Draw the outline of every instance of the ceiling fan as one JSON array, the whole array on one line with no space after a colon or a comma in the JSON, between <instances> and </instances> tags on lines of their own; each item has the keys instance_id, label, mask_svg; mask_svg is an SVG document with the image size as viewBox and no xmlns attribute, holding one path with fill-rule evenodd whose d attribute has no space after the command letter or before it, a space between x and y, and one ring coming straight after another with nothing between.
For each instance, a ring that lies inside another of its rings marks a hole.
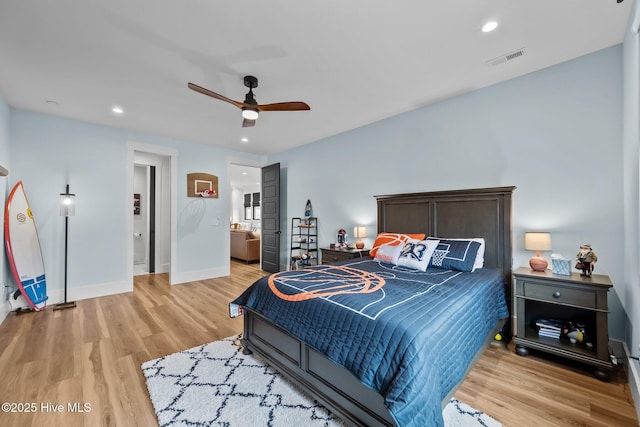
<instances>
[{"instance_id":1,"label":"ceiling fan","mask_svg":"<svg viewBox=\"0 0 640 427\"><path fill-rule=\"evenodd\" d=\"M250 127L254 126L260 112L269 111L289 111L310 110L309 105L303 102L285 102L259 105L255 99L252 89L258 87L258 78L251 76L244 76L244 85L249 88L249 92L246 94L244 102L235 101L224 96L192 83L188 83L188 87L193 90L200 93L232 104L241 109L243 118L242 127Z\"/></svg>"}]
</instances>

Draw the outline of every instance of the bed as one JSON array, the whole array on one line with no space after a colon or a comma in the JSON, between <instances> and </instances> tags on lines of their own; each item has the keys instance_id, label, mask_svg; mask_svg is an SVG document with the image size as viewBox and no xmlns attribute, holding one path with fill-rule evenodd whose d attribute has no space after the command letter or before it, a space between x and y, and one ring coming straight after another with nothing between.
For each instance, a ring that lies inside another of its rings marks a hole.
<instances>
[{"instance_id":1,"label":"bed","mask_svg":"<svg viewBox=\"0 0 640 427\"><path fill-rule=\"evenodd\" d=\"M514 187L492 188L376 196L378 213L378 231L455 238L484 238L484 267L471 272L462 271L432 262L424 272L366 257L308 270L276 273L260 279L229 305L233 315L244 314L243 345L245 352L254 352L350 425L384 426L401 425L443 425L441 410L499 329L507 340L510 335L508 303L511 299L511 197Z\"/></svg>"}]
</instances>

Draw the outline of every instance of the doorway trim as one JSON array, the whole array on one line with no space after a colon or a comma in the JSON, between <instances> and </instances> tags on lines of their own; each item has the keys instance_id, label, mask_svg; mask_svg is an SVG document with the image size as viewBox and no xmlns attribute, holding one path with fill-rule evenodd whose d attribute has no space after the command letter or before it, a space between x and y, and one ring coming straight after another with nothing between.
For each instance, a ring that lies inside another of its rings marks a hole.
<instances>
[{"instance_id":1,"label":"doorway trim","mask_svg":"<svg viewBox=\"0 0 640 427\"><path fill-rule=\"evenodd\" d=\"M245 166L258 168L260 169L266 165L266 160L262 160L228 156L226 159L227 167L226 173L229 178L229 169L231 165ZM225 249L227 255L226 257L226 266L229 272L231 260L230 257L230 235L228 232L225 241L226 248ZM233 209L231 197L229 197L228 210L225 218L230 218L232 214L232 209ZM228 194L231 195L233 190L230 180L228 180ZM262 243L261 241L260 252L262 249ZM262 260L260 260L260 265L262 265Z\"/></svg>"},{"instance_id":2,"label":"doorway trim","mask_svg":"<svg viewBox=\"0 0 640 427\"><path fill-rule=\"evenodd\" d=\"M170 256L169 283L174 285L177 274L177 164L178 150L176 149L131 141L127 141L126 195L125 212L126 224L125 230L126 254L126 280L133 288L133 260L134 256L133 221L133 185L135 152L141 152L153 154L170 158Z\"/></svg>"}]
</instances>

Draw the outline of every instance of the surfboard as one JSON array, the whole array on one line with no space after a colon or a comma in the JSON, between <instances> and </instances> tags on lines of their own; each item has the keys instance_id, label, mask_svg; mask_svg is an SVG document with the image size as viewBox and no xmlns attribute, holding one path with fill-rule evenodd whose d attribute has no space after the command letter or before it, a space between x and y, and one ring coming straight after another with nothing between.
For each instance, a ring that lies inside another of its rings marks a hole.
<instances>
[{"instance_id":1,"label":"surfboard","mask_svg":"<svg viewBox=\"0 0 640 427\"><path fill-rule=\"evenodd\" d=\"M9 195L5 208L4 224L5 244L7 256L14 279L22 295L31 308L37 311L43 310L46 306L46 302L48 298L46 291L46 280L42 255L36 227L23 185L21 180L13 188Z\"/></svg>"}]
</instances>

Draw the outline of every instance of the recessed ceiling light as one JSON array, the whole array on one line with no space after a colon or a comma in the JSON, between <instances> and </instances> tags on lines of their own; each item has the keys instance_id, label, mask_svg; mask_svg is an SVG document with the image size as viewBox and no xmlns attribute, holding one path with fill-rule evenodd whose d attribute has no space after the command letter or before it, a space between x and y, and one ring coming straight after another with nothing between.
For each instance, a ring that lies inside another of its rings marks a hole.
<instances>
[{"instance_id":1,"label":"recessed ceiling light","mask_svg":"<svg viewBox=\"0 0 640 427\"><path fill-rule=\"evenodd\" d=\"M241 137L241 142L246 143L249 141L247 137L243 137L242 139Z\"/></svg>"},{"instance_id":2,"label":"recessed ceiling light","mask_svg":"<svg viewBox=\"0 0 640 427\"><path fill-rule=\"evenodd\" d=\"M112 109L112 112L115 114L119 115L123 114L124 111L122 107L118 106L114 106Z\"/></svg>"},{"instance_id":3,"label":"recessed ceiling light","mask_svg":"<svg viewBox=\"0 0 640 427\"><path fill-rule=\"evenodd\" d=\"M242 175L247 175L247 172L242 172Z\"/></svg>"},{"instance_id":4,"label":"recessed ceiling light","mask_svg":"<svg viewBox=\"0 0 640 427\"><path fill-rule=\"evenodd\" d=\"M490 32L496 29L498 25L498 23L494 21L491 21L487 23L482 27L482 31L486 33L486 32Z\"/></svg>"}]
</instances>

